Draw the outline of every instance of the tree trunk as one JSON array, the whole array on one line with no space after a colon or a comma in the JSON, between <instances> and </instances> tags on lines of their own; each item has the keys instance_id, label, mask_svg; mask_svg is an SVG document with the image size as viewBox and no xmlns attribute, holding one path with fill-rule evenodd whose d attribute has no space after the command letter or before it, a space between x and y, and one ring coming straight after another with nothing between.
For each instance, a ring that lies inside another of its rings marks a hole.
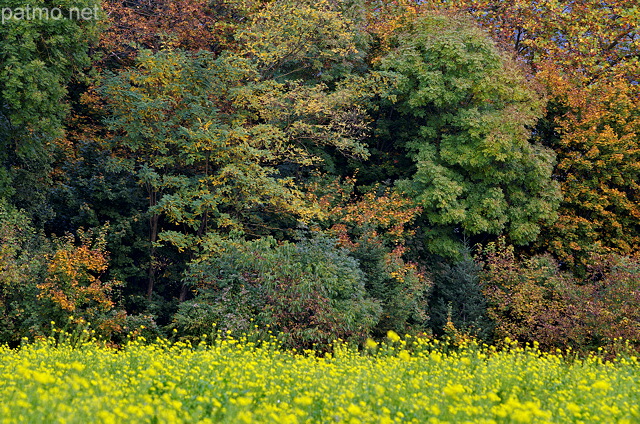
<instances>
[{"instance_id":1,"label":"tree trunk","mask_svg":"<svg viewBox=\"0 0 640 424\"><path fill-rule=\"evenodd\" d=\"M149 219L150 229L150 233L149 237L150 241L150 250L148 274L147 297L151 301L153 292L155 279L155 270L156 266L155 255L156 251L155 244L157 240L159 215L154 213L153 213ZM157 204L157 192L153 190L150 190L149 195L149 202L151 208Z\"/></svg>"}]
</instances>

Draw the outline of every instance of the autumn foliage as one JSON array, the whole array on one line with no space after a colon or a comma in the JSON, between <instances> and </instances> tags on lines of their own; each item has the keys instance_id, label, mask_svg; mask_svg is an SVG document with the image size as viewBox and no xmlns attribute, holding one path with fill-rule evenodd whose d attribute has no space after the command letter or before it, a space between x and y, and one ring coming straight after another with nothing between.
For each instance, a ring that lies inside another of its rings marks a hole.
<instances>
[{"instance_id":1,"label":"autumn foliage","mask_svg":"<svg viewBox=\"0 0 640 424\"><path fill-rule=\"evenodd\" d=\"M623 0L612 2L585 1L569 3L549 0L539 2L464 0L455 2L454 9L469 13L497 39L529 66L532 75L546 90L549 101L546 117L538 123L538 141L554 149L558 157L554 177L560 182L563 194L558 220L550 225L538 241L540 248L547 249L567 263L574 264L584 271L592 253L618 253L624 255L639 251L638 222L640 202L638 186L638 131L640 127L640 87L638 83L639 52L638 31L640 14L635 1Z\"/></svg>"},{"instance_id":2,"label":"autumn foliage","mask_svg":"<svg viewBox=\"0 0 640 424\"><path fill-rule=\"evenodd\" d=\"M586 278L580 279L561 269L557 261L548 255L519 259L514 253L513 247L508 246L502 241L486 246L478 258L483 267L481 274L481 286L489 305L488 314L496 322L496 336L500 338L509 337L513 339L539 343L546 348L572 348L576 350L587 350L611 345L616 340L630 340L637 348L640 344L640 318L637 307L640 297L640 260L636 257L626 258L612 255L606 256L592 255Z\"/></svg>"},{"instance_id":3,"label":"autumn foliage","mask_svg":"<svg viewBox=\"0 0 640 424\"><path fill-rule=\"evenodd\" d=\"M415 233L414 223L421 210L411 199L395 191L378 186L358 196L354 191L355 177L347 178L343 181L328 178L315 180L308 188L313 201L319 205L321 219L319 223L327 233L337 238L342 246L346 247L360 263L367 276L367 292L382 303L383 312L380 321L376 327L377 334L385 334L389 330L404 332L417 330L427 322L428 318L427 298L432 284L424 268L415 262L408 259L408 248L406 243Z\"/></svg>"},{"instance_id":4,"label":"autumn foliage","mask_svg":"<svg viewBox=\"0 0 640 424\"><path fill-rule=\"evenodd\" d=\"M73 313L80 309L90 313L94 311L107 311L115 305L110 298L110 291L120 283L113 281L101 282L101 277L108 268L108 257L105 249L104 234L102 240L92 241L90 235L80 231L79 236L80 241L79 245L75 245L75 237L69 235L63 238L60 245L48 260L47 275L45 282L38 285L41 293L37 296L41 299L50 299L63 310Z\"/></svg>"},{"instance_id":5,"label":"autumn foliage","mask_svg":"<svg viewBox=\"0 0 640 424\"><path fill-rule=\"evenodd\" d=\"M117 309L113 297L115 288L123 284L118 281L104 279L109 263L109 256L106 250L105 232L85 232L80 229L77 238L69 234L58 239L52 253L46 257L47 267L44 283L37 284L38 292L37 299L52 303L51 317L63 323L70 321L74 323L91 323L100 336L110 337L115 333L121 332L126 315L125 311Z\"/></svg>"}]
</instances>

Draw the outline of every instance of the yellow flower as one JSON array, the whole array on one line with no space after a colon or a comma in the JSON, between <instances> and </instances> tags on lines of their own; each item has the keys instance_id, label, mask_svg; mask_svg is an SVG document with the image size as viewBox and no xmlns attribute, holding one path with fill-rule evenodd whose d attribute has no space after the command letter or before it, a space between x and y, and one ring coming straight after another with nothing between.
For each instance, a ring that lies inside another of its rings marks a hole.
<instances>
[{"instance_id":1,"label":"yellow flower","mask_svg":"<svg viewBox=\"0 0 640 424\"><path fill-rule=\"evenodd\" d=\"M451 385L447 386L443 389L443 392L446 396L455 397L465 392L465 390L464 386L458 383L458 384Z\"/></svg>"},{"instance_id":2,"label":"yellow flower","mask_svg":"<svg viewBox=\"0 0 640 424\"><path fill-rule=\"evenodd\" d=\"M391 330L389 330L387 334L387 338L392 342L396 342L400 341L401 338L400 337L395 331Z\"/></svg>"},{"instance_id":3,"label":"yellow flower","mask_svg":"<svg viewBox=\"0 0 640 424\"><path fill-rule=\"evenodd\" d=\"M312 404L313 403L313 399L311 397L307 396L301 396L294 399L294 403L299 404L297 405L307 406Z\"/></svg>"},{"instance_id":4,"label":"yellow flower","mask_svg":"<svg viewBox=\"0 0 640 424\"><path fill-rule=\"evenodd\" d=\"M596 381L592 386L593 389L601 390L605 391L609 389L611 386L608 382L603 380L598 380L600 381Z\"/></svg>"},{"instance_id":5,"label":"yellow flower","mask_svg":"<svg viewBox=\"0 0 640 424\"><path fill-rule=\"evenodd\" d=\"M365 343L365 346L369 349L375 349L378 345L378 343L373 340L369 338L368 338Z\"/></svg>"},{"instance_id":6,"label":"yellow flower","mask_svg":"<svg viewBox=\"0 0 640 424\"><path fill-rule=\"evenodd\" d=\"M579 414L580 410L580 406L573 402L569 402L566 406L567 410L571 412L571 413L575 415Z\"/></svg>"},{"instance_id":7,"label":"yellow flower","mask_svg":"<svg viewBox=\"0 0 640 424\"><path fill-rule=\"evenodd\" d=\"M360 415L362 414L362 410L359 405L351 404L347 407L347 412L352 415Z\"/></svg>"},{"instance_id":8,"label":"yellow flower","mask_svg":"<svg viewBox=\"0 0 640 424\"><path fill-rule=\"evenodd\" d=\"M411 359L411 357L409 353L405 350L399 351L398 358L404 361L407 361Z\"/></svg>"},{"instance_id":9,"label":"yellow flower","mask_svg":"<svg viewBox=\"0 0 640 424\"><path fill-rule=\"evenodd\" d=\"M34 372L33 375L33 379L39 383L44 384L52 383L56 381L56 379L52 376L46 373L38 372Z\"/></svg>"},{"instance_id":10,"label":"yellow flower","mask_svg":"<svg viewBox=\"0 0 640 424\"><path fill-rule=\"evenodd\" d=\"M252 398L248 397L238 397L236 401L237 405L242 406L247 406L251 404L252 402Z\"/></svg>"}]
</instances>

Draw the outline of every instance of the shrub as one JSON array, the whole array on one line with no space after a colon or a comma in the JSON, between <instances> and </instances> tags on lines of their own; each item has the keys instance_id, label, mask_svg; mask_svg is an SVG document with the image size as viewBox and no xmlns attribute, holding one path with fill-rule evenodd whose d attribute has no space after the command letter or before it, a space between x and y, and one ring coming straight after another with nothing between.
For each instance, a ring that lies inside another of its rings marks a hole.
<instances>
[{"instance_id":1,"label":"shrub","mask_svg":"<svg viewBox=\"0 0 640 424\"><path fill-rule=\"evenodd\" d=\"M569 273L561 270L558 262L548 255L540 255L517 260L512 249L502 241L496 244L489 244L481 254L483 269L481 276L483 291L489 305L489 316L496 321L496 337L508 337L531 342L536 341L546 348L572 348L581 352L615 344L617 338L627 339L636 346L640 346L640 261L638 257L604 256L600 255L592 256L586 279L580 279Z\"/></svg>"},{"instance_id":2,"label":"shrub","mask_svg":"<svg viewBox=\"0 0 640 424\"><path fill-rule=\"evenodd\" d=\"M583 322L586 328L591 330L588 334L591 344L596 345L610 344L613 339L623 339L631 341L640 348L640 256L622 256L614 254L602 255L595 254L590 257L590 263L587 267L588 275L584 287L586 294L578 293L581 299L592 299L579 311L578 322ZM574 305L578 299L572 298L571 301Z\"/></svg>"},{"instance_id":3,"label":"shrub","mask_svg":"<svg viewBox=\"0 0 640 424\"><path fill-rule=\"evenodd\" d=\"M278 245L271 237L253 241L231 240L219 244L219 253L202 257L191 264L185 280L197 293L194 299L181 304L174 318L176 328L187 334L196 335L211 332L215 323L221 330L237 334L251 332L261 338L268 338L270 333L278 334L284 346L298 348L326 348L337 338L353 341L363 341L379 319L380 305L367 295L364 285L364 275L346 249L337 246L335 240L319 235L294 244L286 242Z\"/></svg>"},{"instance_id":4,"label":"shrub","mask_svg":"<svg viewBox=\"0 0 640 424\"><path fill-rule=\"evenodd\" d=\"M116 310L111 291L120 283L113 281L102 281L101 277L108 267L108 253L105 247L105 228L99 231L79 232L79 244L71 234L52 241L35 231L29 218L22 212L0 201L0 342L15 345L24 337L34 337L48 334L53 321L62 326L68 325L71 316L76 323L90 322L98 335L108 338L123 330L121 325L126 315L124 311Z\"/></svg>"},{"instance_id":5,"label":"shrub","mask_svg":"<svg viewBox=\"0 0 640 424\"><path fill-rule=\"evenodd\" d=\"M14 345L22 338L38 333L41 328L42 323L39 317L39 312L36 283L43 278L46 268L45 258L42 253L46 248L44 237L39 236L34 230L28 217L23 213L6 204L0 198L0 343L8 343Z\"/></svg>"},{"instance_id":6,"label":"shrub","mask_svg":"<svg viewBox=\"0 0 640 424\"><path fill-rule=\"evenodd\" d=\"M70 234L54 240L52 252L46 255L47 263L47 271L43 282L37 284L39 292L37 297L40 301L48 303L51 318L63 322L74 316L76 320L89 322L105 336L110 336L115 332L121 332L125 314L114 310L116 304L112 299L114 289L123 283L113 280L104 280L103 276L106 272L109 264L109 255L106 249L106 227L97 231L86 231L78 230L77 238Z\"/></svg>"}]
</instances>

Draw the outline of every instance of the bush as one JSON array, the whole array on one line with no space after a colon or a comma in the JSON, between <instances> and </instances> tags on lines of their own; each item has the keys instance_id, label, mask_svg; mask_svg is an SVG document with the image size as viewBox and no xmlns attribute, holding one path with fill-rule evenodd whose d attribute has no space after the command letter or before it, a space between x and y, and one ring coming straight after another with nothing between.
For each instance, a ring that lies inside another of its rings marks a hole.
<instances>
[{"instance_id":1,"label":"bush","mask_svg":"<svg viewBox=\"0 0 640 424\"><path fill-rule=\"evenodd\" d=\"M6 204L0 198L0 343L8 343L15 346L22 337L32 336L41 332L42 323L39 317L39 307L37 297L38 290L35 284L43 279L46 271L46 263L43 253L46 248L45 239L35 232L28 217L23 213Z\"/></svg>"},{"instance_id":2,"label":"bush","mask_svg":"<svg viewBox=\"0 0 640 424\"><path fill-rule=\"evenodd\" d=\"M546 348L570 348L581 351L586 351L615 344L616 339L625 339L640 348L640 257L605 256L599 255L592 256L586 279L580 279L569 273L561 270L558 262L548 255L540 255L524 259L516 259L513 248L502 243L489 244L481 255L483 269L481 276L483 291L489 305L489 314L496 322L496 336L500 338L506 337L531 342L536 341Z\"/></svg>"},{"instance_id":3,"label":"bush","mask_svg":"<svg viewBox=\"0 0 640 424\"><path fill-rule=\"evenodd\" d=\"M77 237L70 234L53 240L51 253L45 255L47 260L47 268L44 281L38 283L38 299L41 305L48 305L42 313L59 322L65 322L72 317L79 322L85 321L92 324L101 336L110 337L115 333L121 332L125 316L124 311L116 311L112 298L115 288L123 284L119 281L103 279L109 264L109 253L106 249L106 227L96 231L90 230L86 232L78 229Z\"/></svg>"},{"instance_id":4,"label":"bush","mask_svg":"<svg viewBox=\"0 0 640 424\"><path fill-rule=\"evenodd\" d=\"M103 281L101 277L106 272L108 264L108 253L105 247L105 229L98 231L78 232L79 244L71 234L51 241L34 230L30 220L24 213L0 202L0 342L15 345L24 337L34 337L49 334L53 321L61 325L68 325L71 316L76 323L90 322L98 335L108 338L121 331L125 313L116 309L111 297L113 289L120 283L113 281Z\"/></svg>"},{"instance_id":5,"label":"bush","mask_svg":"<svg viewBox=\"0 0 640 424\"><path fill-rule=\"evenodd\" d=\"M263 340L276 333L284 346L291 348L326 348L336 339L363 341L379 319L380 305L367 295L364 284L364 275L346 249L339 248L334 240L320 235L300 242L277 244L271 237L253 241L231 240L219 244L219 253L202 257L191 264L185 280L197 293L194 299L181 304L174 318L174 326L188 335L199 335L212 332L216 323L219 329L236 334L253 333Z\"/></svg>"}]
</instances>

